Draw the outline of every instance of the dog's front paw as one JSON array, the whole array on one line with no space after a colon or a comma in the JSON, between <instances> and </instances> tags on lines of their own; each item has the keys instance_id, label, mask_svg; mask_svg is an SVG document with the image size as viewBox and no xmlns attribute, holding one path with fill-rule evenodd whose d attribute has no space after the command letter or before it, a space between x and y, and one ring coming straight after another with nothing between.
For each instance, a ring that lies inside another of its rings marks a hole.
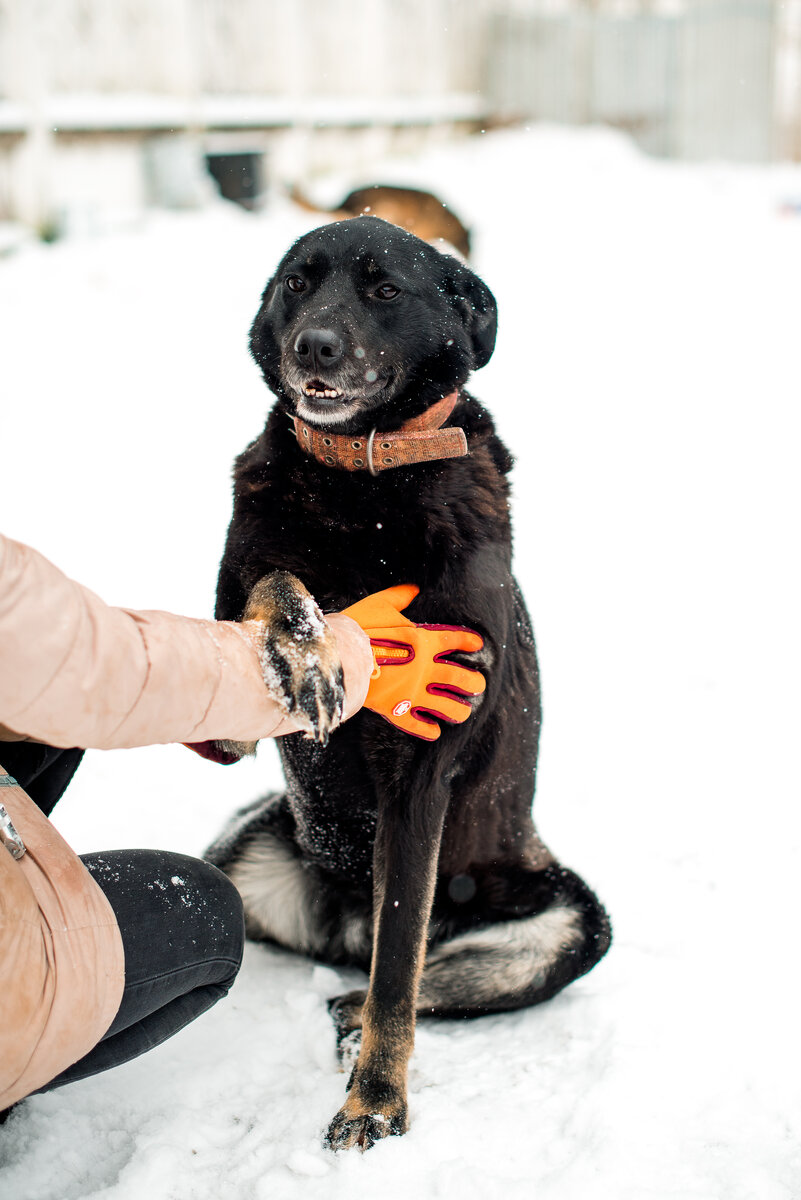
<instances>
[{"instance_id":1,"label":"dog's front paw","mask_svg":"<svg viewBox=\"0 0 801 1200\"><path fill-rule=\"evenodd\" d=\"M330 734L341 722L344 704L344 676L335 638L313 598L299 580L287 572L275 572L260 579L251 591L243 618L263 623L263 639L259 649L262 671L267 688L288 715L298 721L307 736L325 745Z\"/></svg>"},{"instance_id":2,"label":"dog's front paw","mask_svg":"<svg viewBox=\"0 0 801 1200\"><path fill-rule=\"evenodd\" d=\"M404 1134L409 1126L406 1102L400 1100L393 1104L371 1107L362 1103L352 1092L327 1129L324 1139L326 1147L335 1151L357 1148L363 1151L368 1149L385 1137Z\"/></svg>"},{"instance_id":3,"label":"dog's front paw","mask_svg":"<svg viewBox=\"0 0 801 1200\"><path fill-rule=\"evenodd\" d=\"M375 1055L365 1055L361 1048L362 1029L353 1025L352 1020L357 1014L360 1020L362 993L353 993L332 1002L331 1006L338 1034L338 1047L342 1061L351 1041L358 1058L349 1080L347 1099L330 1124L324 1137L324 1145L335 1151L356 1147L363 1151L370 1148L375 1142L386 1137L405 1133L408 1127L408 1112L406 1096L405 1071L397 1062L376 1063Z\"/></svg>"}]
</instances>

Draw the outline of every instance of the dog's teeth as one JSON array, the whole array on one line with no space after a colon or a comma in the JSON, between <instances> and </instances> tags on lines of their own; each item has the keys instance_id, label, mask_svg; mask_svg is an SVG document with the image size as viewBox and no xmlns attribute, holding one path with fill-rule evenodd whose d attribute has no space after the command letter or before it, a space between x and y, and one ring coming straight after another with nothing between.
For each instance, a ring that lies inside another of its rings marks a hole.
<instances>
[{"instance_id":1,"label":"dog's teeth","mask_svg":"<svg viewBox=\"0 0 801 1200\"><path fill-rule=\"evenodd\" d=\"M318 389L308 386L304 386L303 391L305 395L315 398L338 398L344 394L338 389Z\"/></svg>"}]
</instances>

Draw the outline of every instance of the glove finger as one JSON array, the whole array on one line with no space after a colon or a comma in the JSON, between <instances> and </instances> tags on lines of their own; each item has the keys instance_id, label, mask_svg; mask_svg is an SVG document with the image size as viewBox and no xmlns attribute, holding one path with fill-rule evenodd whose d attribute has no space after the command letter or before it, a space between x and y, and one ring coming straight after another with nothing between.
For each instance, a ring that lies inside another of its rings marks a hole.
<instances>
[{"instance_id":1,"label":"glove finger","mask_svg":"<svg viewBox=\"0 0 801 1200\"><path fill-rule=\"evenodd\" d=\"M472 652L482 649L484 644L483 638L476 631L463 627L444 625L428 625L422 624L417 626L418 629L429 631L436 634L436 643L439 648L439 654L446 654L453 650Z\"/></svg>"},{"instance_id":2,"label":"glove finger","mask_svg":"<svg viewBox=\"0 0 801 1200\"><path fill-rule=\"evenodd\" d=\"M400 584L383 590L375 594L376 598L380 598L393 606L396 610L401 611L406 608L419 593L419 587L413 584Z\"/></svg>"},{"instance_id":3,"label":"glove finger","mask_svg":"<svg viewBox=\"0 0 801 1200\"><path fill-rule=\"evenodd\" d=\"M419 706L414 710L418 713L423 712L438 720L459 724L465 721L471 716L472 708L469 701L459 699L455 696L445 691L441 691L431 684L426 690L432 698L423 708Z\"/></svg>"},{"instance_id":4,"label":"glove finger","mask_svg":"<svg viewBox=\"0 0 801 1200\"><path fill-rule=\"evenodd\" d=\"M436 660L437 664L436 669L431 672L432 678L430 686L446 687L466 695L480 695L486 690L486 681L484 675L480 672L445 661Z\"/></svg>"},{"instance_id":5,"label":"glove finger","mask_svg":"<svg viewBox=\"0 0 801 1200\"><path fill-rule=\"evenodd\" d=\"M413 624L398 611L409 604L419 592L419 588L411 583L395 586L367 596L342 610L365 630L380 630L400 627L408 627Z\"/></svg>"}]
</instances>

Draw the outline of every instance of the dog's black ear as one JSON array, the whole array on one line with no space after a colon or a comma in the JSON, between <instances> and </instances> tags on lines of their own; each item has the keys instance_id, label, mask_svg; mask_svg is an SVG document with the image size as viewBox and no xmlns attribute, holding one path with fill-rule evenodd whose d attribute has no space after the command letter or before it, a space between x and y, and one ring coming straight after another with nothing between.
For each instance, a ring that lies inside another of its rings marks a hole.
<instances>
[{"instance_id":1,"label":"dog's black ear","mask_svg":"<svg viewBox=\"0 0 801 1200\"><path fill-rule=\"evenodd\" d=\"M484 282L468 268L462 268L449 280L452 293L456 298L466 328L471 338L474 356L474 370L483 367L489 361L494 350L497 331L497 305L493 294Z\"/></svg>"}]
</instances>

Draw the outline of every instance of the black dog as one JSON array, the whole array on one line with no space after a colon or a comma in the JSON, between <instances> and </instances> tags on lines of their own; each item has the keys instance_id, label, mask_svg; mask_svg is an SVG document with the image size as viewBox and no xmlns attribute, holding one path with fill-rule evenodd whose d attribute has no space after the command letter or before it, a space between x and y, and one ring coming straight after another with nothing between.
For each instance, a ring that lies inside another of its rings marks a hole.
<instances>
[{"instance_id":1,"label":"black dog","mask_svg":"<svg viewBox=\"0 0 801 1200\"><path fill-rule=\"evenodd\" d=\"M218 582L217 618L270 615L268 572L292 572L329 613L392 584L414 582L422 590L405 614L416 621L465 625L484 636L484 650L461 660L484 671L488 687L466 723L443 726L440 740L430 743L407 736L367 709L326 737L339 718L331 665L323 652L325 682L314 691L313 740L298 733L280 740L288 790L259 801L239 815L208 854L239 885L251 933L332 963L355 964L370 972L369 988L331 1003L342 1055L358 1053L345 1104L328 1128L329 1146L364 1146L407 1127L406 1076L417 1014L471 1016L529 1006L549 998L600 960L610 944L610 922L595 896L578 876L561 866L539 839L531 820L540 720L538 671L530 622L512 574L507 475L512 462L485 409L462 389L471 371L487 363L495 346L496 310L492 293L467 267L398 228L370 216L314 230L292 246L266 289L251 331L251 351L278 400L261 435L236 461L234 511ZM289 705L300 685L285 664L280 635L272 648ZM441 422L446 396L450 431L425 429ZM295 581L283 574L279 587L292 591ZM303 644L314 652L314 633Z\"/></svg>"}]
</instances>

